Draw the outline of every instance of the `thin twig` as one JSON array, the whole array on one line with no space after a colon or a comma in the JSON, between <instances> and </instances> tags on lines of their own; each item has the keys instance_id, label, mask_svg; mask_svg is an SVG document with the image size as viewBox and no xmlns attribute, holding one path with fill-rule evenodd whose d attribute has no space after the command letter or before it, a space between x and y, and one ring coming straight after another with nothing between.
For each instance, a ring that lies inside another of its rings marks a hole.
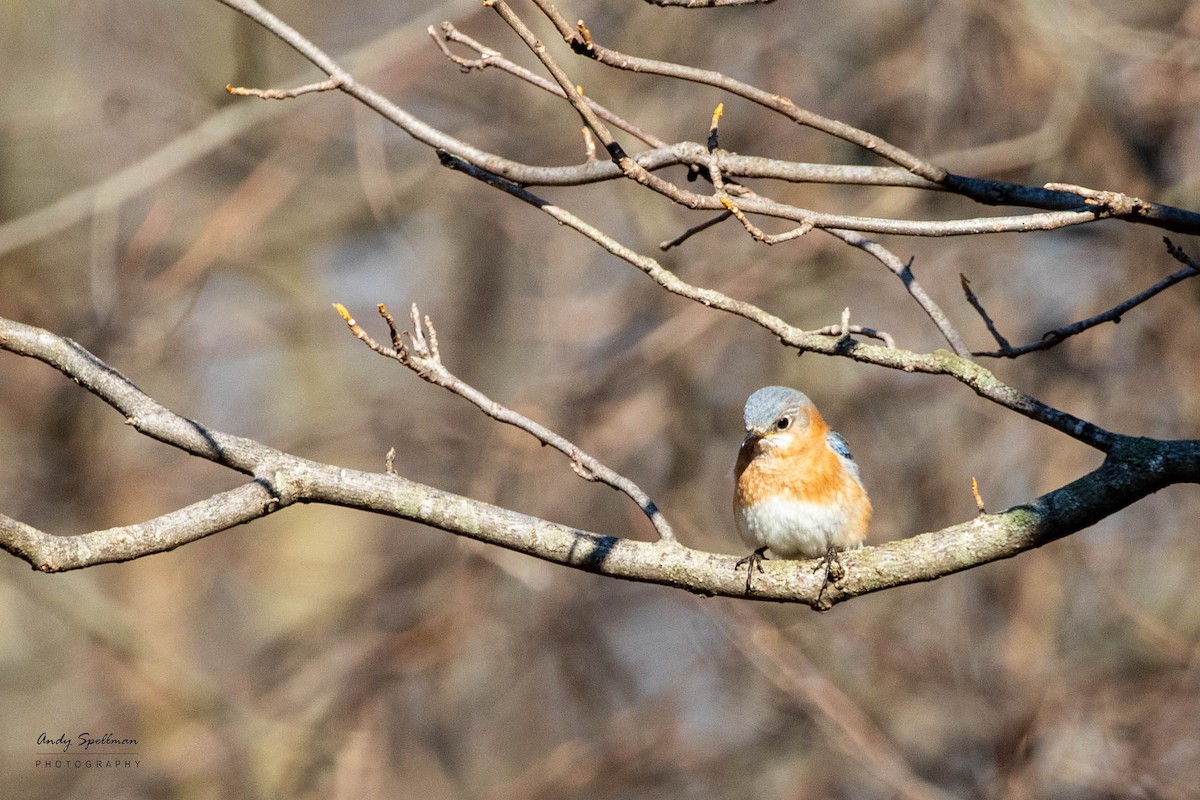
<instances>
[{"instance_id":1,"label":"thin twig","mask_svg":"<svg viewBox=\"0 0 1200 800\"><path fill-rule=\"evenodd\" d=\"M980 315L987 329L1000 347L1000 352L1008 352L1011 348L1010 343L999 331L994 322L970 286L970 281L964 274L960 273L960 282L968 302Z\"/></svg>"},{"instance_id":2,"label":"thin twig","mask_svg":"<svg viewBox=\"0 0 1200 800\"><path fill-rule=\"evenodd\" d=\"M851 334L859 334L882 341L888 347L895 347L894 338L886 332L857 325L851 325L849 321L849 306L843 310L841 324L827 326L808 332L817 335L836 337L840 340L850 340Z\"/></svg>"},{"instance_id":3,"label":"thin twig","mask_svg":"<svg viewBox=\"0 0 1200 800\"><path fill-rule=\"evenodd\" d=\"M723 113L723 104L718 104L713 114L707 141L707 148L711 158L708 167L708 175L714 190L714 195L726 209L744 228L755 240L768 245L772 245L792 240L810 232L814 228L810 222L804 221L796 228L780 234L768 234L754 224L738 207L727 191L720 164L718 123Z\"/></svg>"},{"instance_id":4,"label":"thin twig","mask_svg":"<svg viewBox=\"0 0 1200 800\"><path fill-rule=\"evenodd\" d=\"M849 334L857 334L882 341L886 347L892 348L896 347L894 337L887 332L867 327L856 325L843 326L839 324L835 324L812 330L807 332L815 335L830 336L842 338Z\"/></svg>"},{"instance_id":5,"label":"thin twig","mask_svg":"<svg viewBox=\"0 0 1200 800\"><path fill-rule=\"evenodd\" d=\"M493 8L505 23L511 27L540 61L563 91L567 100L608 153L611 160L626 177L678 202L685 202L686 193L669 182L655 176L630 157L584 98L562 68L557 63L534 33L512 9L505 0L484 0L484 6ZM576 32L583 42L590 42L590 35L580 22Z\"/></svg>"},{"instance_id":6,"label":"thin twig","mask_svg":"<svg viewBox=\"0 0 1200 800\"><path fill-rule=\"evenodd\" d=\"M629 161L628 157L599 117L576 89L576 85L550 55L545 47L535 34L519 17L504 0L483 0L484 6L493 8L504 22L508 24L542 63L563 92L563 96L571 105L609 153L611 158L624 172L629 168L621 161Z\"/></svg>"},{"instance_id":7,"label":"thin twig","mask_svg":"<svg viewBox=\"0 0 1200 800\"><path fill-rule=\"evenodd\" d=\"M688 228L673 239L661 242L659 245L659 250L666 251L682 244L693 236L707 229L716 225L732 216L732 212L726 211L710 219Z\"/></svg>"},{"instance_id":8,"label":"thin twig","mask_svg":"<svg viewBox=\"0 0 1200 800\"><path fill-rule=\"evenodd\" d=\"M763 5L771 3L776 0L644 0L649 4L662 7L679 7L687 9L755 5Z\"/></svg>"},{"instance_id":9,"label":"thin twig","mask_svg":"<svg viewBox=\"0 0 1200 800\"><path fill-rule=\"evenodd\" d=\"M392 347L380 344L361 327L342 304L333 305L353 334L374 352L397 361L428 382L441 387L469 401L489 417L527 432L543 444L551 447L570 458L573 471L586 480L603 483L626 494L642 509L663 541L676 541L671 526L657 506L634 482L614 471L560 435L533 420L495 401L457 377L444 366L438 347L436 331L429 317L420 315L415 303L411 309L412 330L406 343L385 304L378 304L378 312L389 328Z\"/></svg>"},{"instance_id":10,"label":"thin twig","mask_svg":"<svg viewBox=\"0 0 1200 800\"><path fill-rule=\"evenodd\" d=\"M832 229L826 229L824 232L871 255L901 280L905 289L931 320L950 346L955 354L962 357L968 356L970 352L962 337L941 308L928 294L916 279L912 271L912 258L905 262L881 244L865 237L855 231Z\"/></svg>"},{"instance_id":11,"label":"thin twig","mask_svg":"<svg viewBox=\"0 0 1200 800\"><path fill-rule=\"evenodd\" d=\"M1184 250L1173 242L1169 237L1164 236L1162 240L1168 252L1174 259L1187 266L1200 269L1200 260L1194 259L1188 256Z\"/></svg>"},{"instance_id":12,"label":"thin twig","mask_svg":"<svg viewBox=\"0 0 1200 800\"><path fill-rule=\"evenodd\" d=\"M800 226L781 234L768 234L752 223L749 219L737 206L726 187L719 158L719 121L723 115L724 109L723 103L719 103L713 113L707 143L707 148L711 158L708 167L708 175L714 190L714 194L726 209L744 228L755 240L768 245L773 245L799 238L812 230L814 225L804 220ZM740 196L747 196L748 192L742 191Z\"/></svg>"},{"instance_id":13,"label":"thin twig","mask_svg":"<svg viewBox=\"0 0 1200 800\"><path fill-rule=\"evenodd\" d=\"M251 96L263 99L292 99L305 94L329 91L341 88L341 82L334 77L324 81L308 84L291 89L262 89L242 87L237 87L227 84L225 88L227 93L237 96Z\"/></svg>"},{"instance_id":14,"label":"thin twig","mask_svg":"<svg viewBox=\"0 0 1200 800\"><path fill-rule=\"evenodd\" d=\"M451 22L443 22L438 30L430 25L428 32L443 54L466 72L493 67L565 100L567 96L561 87L506 58L499 52L462 33ZM597 116L654 148L669 147L666 141L642 129L611 111L590 98L584 98ZM479 57L475 59L467 59L452 53L446 42L454 42L475 51Z\"/></svg>"},{"instance_id":15,"label":"thin twig","mask_svg":"<svg viewBox=\"0 0 1200 800\"><path fill-rule=\"evenodd\" d=\"M720 200L729 213L739 221L752 238L759 242L769 245L773 245L793 240L805 235L813 230L813 225L806 221L797 227L778 234L767 234L751 222L748 218L729 197L721 193Z\"/></svg>"},{"instance_id":16,"label":"thin twig","mask_svg":"<svg viewBox=\"0 0 1200 800\"><path fill-rule=\"evenodd\" d=\"M977 479L973 475L971 482L972 494L978 510L979 514L986 514L986 509L984 501L980 492Z\"/></svg>"}]
</instances>

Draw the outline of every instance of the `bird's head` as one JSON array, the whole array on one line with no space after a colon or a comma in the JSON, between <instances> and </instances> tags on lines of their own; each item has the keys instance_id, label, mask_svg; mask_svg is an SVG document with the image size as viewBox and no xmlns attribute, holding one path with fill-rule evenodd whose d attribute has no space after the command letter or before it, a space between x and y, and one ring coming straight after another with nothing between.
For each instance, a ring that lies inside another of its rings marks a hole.
<instances>
[{"instance_id":1,"label":"bird's head","mask_svg":"<svg viewBox=\"0 0 1200 800\"><path fill-rule=\"evenodd\" d=\"M744 421L746 436L742 446L752 445L761 450L786 449L798 435L803 436L813 424L817 413L815 407L806 395L792 388L780 386L767 386L753 393L747 400L744 411Z\"/></svg>"}]
</instances>

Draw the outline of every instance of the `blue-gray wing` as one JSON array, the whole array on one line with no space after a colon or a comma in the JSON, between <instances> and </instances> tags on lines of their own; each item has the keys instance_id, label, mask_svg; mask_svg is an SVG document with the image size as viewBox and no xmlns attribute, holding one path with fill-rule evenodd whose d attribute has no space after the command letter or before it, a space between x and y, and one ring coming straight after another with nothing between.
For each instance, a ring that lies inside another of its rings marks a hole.
<instances>
[{"instance_id":1,"label":"blue-gray wing","mask_svg":"<svg viewBox=\"0 0 1200 800\"><path fill-rule=\"evenodd\" d=\"M827 435L826 440L828 445L839 457L850 473L861 483L861 479L858 465L854 460L848 443L842 435L834 431L830 431Z\"/></svg>"}]
</instances>

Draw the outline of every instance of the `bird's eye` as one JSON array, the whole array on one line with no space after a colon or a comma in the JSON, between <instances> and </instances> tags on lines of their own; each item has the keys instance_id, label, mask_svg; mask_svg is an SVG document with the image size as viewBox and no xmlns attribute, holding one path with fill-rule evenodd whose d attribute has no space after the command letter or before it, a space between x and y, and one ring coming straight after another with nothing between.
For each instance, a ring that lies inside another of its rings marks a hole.
<instances>
[{"instance_id":1,"label":"bird's eye","mask_svg":"<svg viewBox=\"0 0 1200 800\"><path fill-rule=\"evenodd\" d=\"M791 419L785 416L777 420L776 425L777 430L781 431L785 430L789 427L791 423Z\"/></svg>"}]
</instances>

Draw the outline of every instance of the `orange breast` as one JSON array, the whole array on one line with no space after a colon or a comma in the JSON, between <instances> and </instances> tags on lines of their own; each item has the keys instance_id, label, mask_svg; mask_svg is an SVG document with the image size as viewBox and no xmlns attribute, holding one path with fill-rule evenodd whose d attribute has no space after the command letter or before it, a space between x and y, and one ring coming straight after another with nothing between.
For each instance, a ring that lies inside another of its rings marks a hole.
<instances>
[{"instance_id":1,"label":"orange breast","mask_svg":"<svg viewBox=\"0 0 1200 800\"><path fill-rule=\"evenodd\" d=\"M785 449L752 439L740 449L735 470L736 482L734 501L735 517L741 508L751 507L767 499L778 498L845 509L845 526L834 538L841 542L856 544L864 539L872 514L871 504L861 484L848 473L837 455L831 450L826 441L829 428L819 416L814 416L808 429L791 436Z\"/></svg>"}]
</instances>

